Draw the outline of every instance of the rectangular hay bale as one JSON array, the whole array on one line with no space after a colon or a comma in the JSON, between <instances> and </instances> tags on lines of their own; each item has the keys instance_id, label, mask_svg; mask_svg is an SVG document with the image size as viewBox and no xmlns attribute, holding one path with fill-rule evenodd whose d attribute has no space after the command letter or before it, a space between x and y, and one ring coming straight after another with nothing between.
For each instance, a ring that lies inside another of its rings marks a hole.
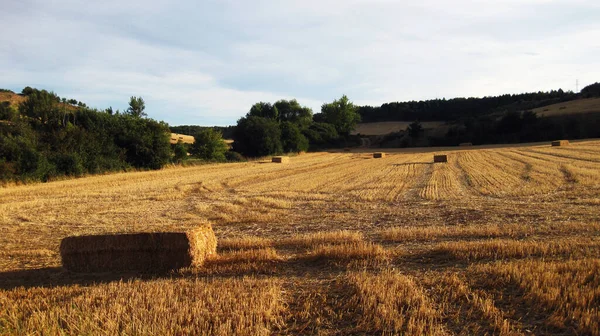
<instances>
[{"instance_id":1,"label":"rectangular hay bale","mask_svg":"<svg viewBox=\"0 0 600 336\"><path fill-rule=\"evenodd\" d=\"M384 158L386 157L386 153L380 152L375 152L377 153L373 153L373 158Z\"/></svg>"},{"instance_id":2,"label":"rectangular hay bale","mask_svg":"<svg viewBox=\"0 0 600 336\"><path fill-rule=\"evenodd\" d=\"M287 156L276 156L272 157L272 162L275 163L288 163L289 161L289 157Z\"/></svg>"},{"instance_id":3,"label":"rectangular hay bale","mask_svg":"<svg viewBox=\"0 0 600 336\"><path fill-rule=\"evenodd\" d=\"M569 141L567 140L555 140L557 141L552 141L551 144L553 146L565 146L569 145Z\"/></svg>"},{"instance_id":4,"label":"rectangular hay bale","mask_svg":"<svg viewBox=\"0 0 600 336\"><path fill-rule=\"evenodd\" d=\"M166 232L123 234L78 236L67 237L61 240L60 251L63 267L71 272L90 273L124 271L160 272L187 267L201 265L208 256L216 253L217 241L211 226L208 225L184 232Z\"/></svg>"},{"instance_id":5,"label":"rectangular hay bale","mask_svg":"<svg viewBox=\"0 0 600 336\"><path fill-rule=\"evenodd\" d=\"M448 161L447 156L448 155L434 155L434 162L437 163L446 162Z\"/></svg>"}]
</instances>

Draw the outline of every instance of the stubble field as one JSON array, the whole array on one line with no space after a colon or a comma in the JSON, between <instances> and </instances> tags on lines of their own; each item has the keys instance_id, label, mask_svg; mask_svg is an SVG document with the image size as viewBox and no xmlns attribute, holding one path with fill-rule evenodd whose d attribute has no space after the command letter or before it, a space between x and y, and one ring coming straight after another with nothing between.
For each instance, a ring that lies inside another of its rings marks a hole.
<instances>
[{"instance_id":1,"label":"stubble field","mask_svg":"<svg viewBox=\"0 0 600 336\"><path fill-rule=\"evenodd\" d=\"M369 153L313 153L293 157L289 164L254 162L165 169L161 171L117 174L0 189L0 334L90 334L113 335L203 334L224 335L318 334L323 335L346 334L468 335L477 334L600 334L600 141L585 141L565 147L535 146L438 151L450 156L447 164L432 164L432 152L390 152L385 159L373 159ZM219 241L218 254L201 267L160 275L114 274L86 275L67 273L60 268L59 243L65 236L102 233L184 230L206 221L211 222Z\"/></svg>"}]
</instances>

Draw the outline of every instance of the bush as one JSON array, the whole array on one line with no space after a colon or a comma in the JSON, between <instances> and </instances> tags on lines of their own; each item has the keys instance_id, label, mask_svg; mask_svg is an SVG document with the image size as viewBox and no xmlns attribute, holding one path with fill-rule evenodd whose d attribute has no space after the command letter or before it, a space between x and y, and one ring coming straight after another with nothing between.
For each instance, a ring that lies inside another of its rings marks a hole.
<instances>
[{"instance_id":1,"label":"bush","mask_svg":"<svg viewBox=\"0 0 600 336\"><path fill-rule=\"evenodd\" d=\"M173 156L172 161L175 163L180 163L187 159L188 157L188 152L187 147L180 139L176 144L172 145Z\"/></svg>"},{"instance_id":2,"label":"bush","mask_svg":"<svg viewBox=\"0 0 600 336\"><path fill-rule=\"evenodd\" d=\"M234 135L234 143L233 147L235 151L250 157L257 157L270 155L282 152L281 135L281 131L278 122L266 118L254 116L250 116L239 119Z\"/></svg>"},{"instance_id":3,"label":"bush","mask_svg":"<svg viewBox=\"0 0 600 336\"><path fill-rule=\"evenodd\" d=\"M56 169L56 174L63 174L69 176L80 176L84 174L84 168L81 159L78 154L74 153L67 154L57 154L51 157L50 161Z\"/></svg>"},{"instance_id":4,"label":"bush","mask_svg":"<svg viewBox=\"0 0 600 336\"><path fill-rule=\"evenodd\" d=\"M293 152L297 153L303 151L307 151L309 146L308 140L301 132L297 125L290 122L281 122L281 141L284 152Z\"/></svg>"},{"instance_id":5,"label":"bush","mask_svg":"<svg viewBox=\"0 0 600 336\"><path fill-rule=\"evenodd\" d=\"M312 123L308 129L303 131L303 133L309 141L311 147L320 148L335 146L339 140L339 136L335 128L332 124L324 123Z\"/></svg>"},{"instance_id":6,"label":"bush","mask_svg":"<svg viewBox=\"0 0 600 336\"><path fill-rule=\"evenodd\" d=\"M239 153L234 151L228 151L225 153L225 157L227 161L232 162L242 162L247 161L246 158Z\"/></svg>"},{"instance_id":7,"label":"bush","mask_svg":"<svg viewBox=\"0 0 600 336\"><path fill-rule=\"evenodd\" d=\"M228 149L224 141L220 132L210 128L208 128L201 131L194 136L195 142L191 145L190 152L193 155L199 158L210 161L225 161L225 153Z\"/></svg>"}]
</instances>

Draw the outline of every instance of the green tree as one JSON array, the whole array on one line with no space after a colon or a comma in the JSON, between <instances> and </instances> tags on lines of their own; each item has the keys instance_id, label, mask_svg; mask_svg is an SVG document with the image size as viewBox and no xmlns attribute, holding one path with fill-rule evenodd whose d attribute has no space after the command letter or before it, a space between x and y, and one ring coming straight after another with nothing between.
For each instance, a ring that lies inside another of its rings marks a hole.
<instances>
[{"instance_id":1,"label":"green tree","mask_svg":"<svg viewBox=\"0 0 600 336\"><path fill-rule=\"evenodd\" d=\"M214 161L225 161L225 153L229 149L223 140L221 132L217 131L212 128L208 128L201 131L194 136L195 142L191 145L190 150L191 154L205 160Z\"/></svg>"},{"instance_id":2,"label":"green tree","mask_svg":"<svg viewBox=\"0 0 600 336\"><path fill-rule=\"evenodd\" d=\"M65 110L59 107L59 98L55 93L44 90L31 89L28 95L28 99L22 102L19 106L19 110L20 114L29 117L33 125L37 128L43 128L47 130L55 129L62 125L64 120Z\"/></svg>"},{"instance_id":3,"label":"green tree","mask_svg":"<svg viewBox=\"0 0 600 336\"><path fill-rule=\"evenodd\" d=\"M18 116L18 112L9 104L11 103L7 101L5 102L0 102L0 120L6 120L11 121L16 120Z\"/></svg>"},{"instance_id":4,"label":"green tree","mask_svg":"<svg viewBox=\"0 0 600 336\"><path fill-rule=\"evenodd\" d=\"M249 111L246 116L250 116L261 117L279 121L279 113L277 108L270 103L262 102L258 102L253 105Z\"/></svg>"},{"instance_id":5,"label":"green tree","mask_svg":"<svg viewBox=\"0 0 600 336\"><path fill-rule=\"evenodd\" d=\"M285 121L280 124L281 130L281 139L282 147L284 152L296 152L307 151L309 147L309 143L307 138L302 134L298 126L290 121Z\"/></svg>"},{"instance_id":6,"label":"green tree","mask_svg":"<svg viewBox=\"0 0 600 336\"><path fill-rule=\"evenodd\" d=\"M145 117L148 115L144 112L145 108L145 103L142 97L138 97L132 96L130 99L129 106L127 110L127 114L140 118Z\"/></svg>"},{"instance_id":7,"label":"green tree","mask_svg":"<svg viewBox=\"0 0 600 336\"><path fill-rule=\"evenodd\" d=\"M187 159L188 153L188 151L186 145L180 140L175 144L173 146L173 159L172 159L174 163L180 163Z\"/></svg>"},{"instance_id":8,"label":"green tree","mask_svg":"<svg viewBox=\"0 0 600 336\"><path fill-rule=\"evenodd\" d=\"M350 102L347 96L343 95L339 100L334 100L332 103L322 104L321 112L326 122L334 125L338 133L347 136L354 129L356 125L361 119L358 109L352 102Z\"/></svg>"},{"instance_id":9,"label":"green tree","mask_svg":"<svg viewBox=\"0 0 600 336\"><path fill-rule=\"evenodd\" d=\"M234 150L248 157L256 157L270 155L282 152L281 135L281 130L277 121L267 118L255 116L249 116L239 119L234 134Z\"/></svg>"},{"instance_id":10,"label":"green tree","mask_svg":"<svg viewBox=\"0 0 600 336\"><path fill-rule=\"evenodd\" d=\"M581 91L581 95L586 98L596 97L600 97L600 83L595 83L584 87Z\"/></svg>"},{"instance_id":11,"label":"green tree","mask_svg":"<svg viewBox=\"0 0 600 336\"><path fill-rule=\"evenodd\" d=\"M311 124L313 116L313 112L310 108L301 106L295 98L291 100L281 100L277 101L274 105L278 113L279 121L285 122L285 121L293 123L297 125L302 129L305 129Z\"/></svg>"},{"instance_id":12,"label":"green tree","mask_svg":"<svg viewBox=\"0 0 600 336\"><path fill-rule=\"evenodd\" d=\"M407 130L410 137L414 138L418 138L424 130L420 122L418 121L413 121L407 128Z\"/></svg>"},{"instance_id":13,"label":"green tree","mask_svg":"<svg viewBox=\"0 0 600 336\"><path fill-rule=\"evenodd\" d=\"M158 122L154 120L136 117L126 114L112 116L105 114L107 116L117 119L117 125L115 125L115 142L119 147L124 149L127 163L137 168L159 169L171 160L172 153L170 142L170 131L167 124L163 122Z\"/></svg>"}]
</instances>

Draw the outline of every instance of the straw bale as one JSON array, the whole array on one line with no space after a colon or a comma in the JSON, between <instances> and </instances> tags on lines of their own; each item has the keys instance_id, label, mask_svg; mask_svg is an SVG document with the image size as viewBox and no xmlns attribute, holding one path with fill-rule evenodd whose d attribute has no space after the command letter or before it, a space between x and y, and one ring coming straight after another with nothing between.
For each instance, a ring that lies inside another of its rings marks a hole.
<instances>
[{"instance_id":1,"label":"straw bale","mask_svg":"<svg viewBox=\"0 0 600 336\"><path fill-rule=\"evenodd\" d=\"M206 225L186 232L164 232L125 234L78 236L64 238L61 242L60 251L63 267L69 271L87 273L125 271L158 272L193 266L200 266L208 256L216 253L216 238L210 225Z\"/></svg>"},{"instance_id":2,"label":"straw bale","mask_svg":"<svg viewBox=\"0 0 600 336\"><path fill-rule=\"evenodd\" d=\"M287 156L276 156L272 157L272 162L275 163L288 163L289 161L289 157Z\"/></svg>"},{"instance_id":3,"label":"straw bale","mask_svg":"<svg viewBox=\"0 0 600 336\"><path fill-rule=\"evenodd\" d=\"M375 152L377 153L373 153L373 158L385 158L386 154L387 153L379 152Z\"/></svg>"},{"instance_id":4,"label":"straw bale","mask_svg":"<svg viewBox=\"0 0 600 336\"><path fill-rule=\"evenodd\" d=\"M434 162L439 163L444 162L448 162L447 155L434 155Z\"/></svg>"},{"instance_id":5,"label":"straw bale","mask_svg":"<svg viewBox=\"0 0 600 336\"><path fill-rule=\"evenodd\" d=\"M565 146L569 145L569 141L567 140L555 140L557 141L552 141L551 144L553 146Z\"/></svg>"}]
</instances>

